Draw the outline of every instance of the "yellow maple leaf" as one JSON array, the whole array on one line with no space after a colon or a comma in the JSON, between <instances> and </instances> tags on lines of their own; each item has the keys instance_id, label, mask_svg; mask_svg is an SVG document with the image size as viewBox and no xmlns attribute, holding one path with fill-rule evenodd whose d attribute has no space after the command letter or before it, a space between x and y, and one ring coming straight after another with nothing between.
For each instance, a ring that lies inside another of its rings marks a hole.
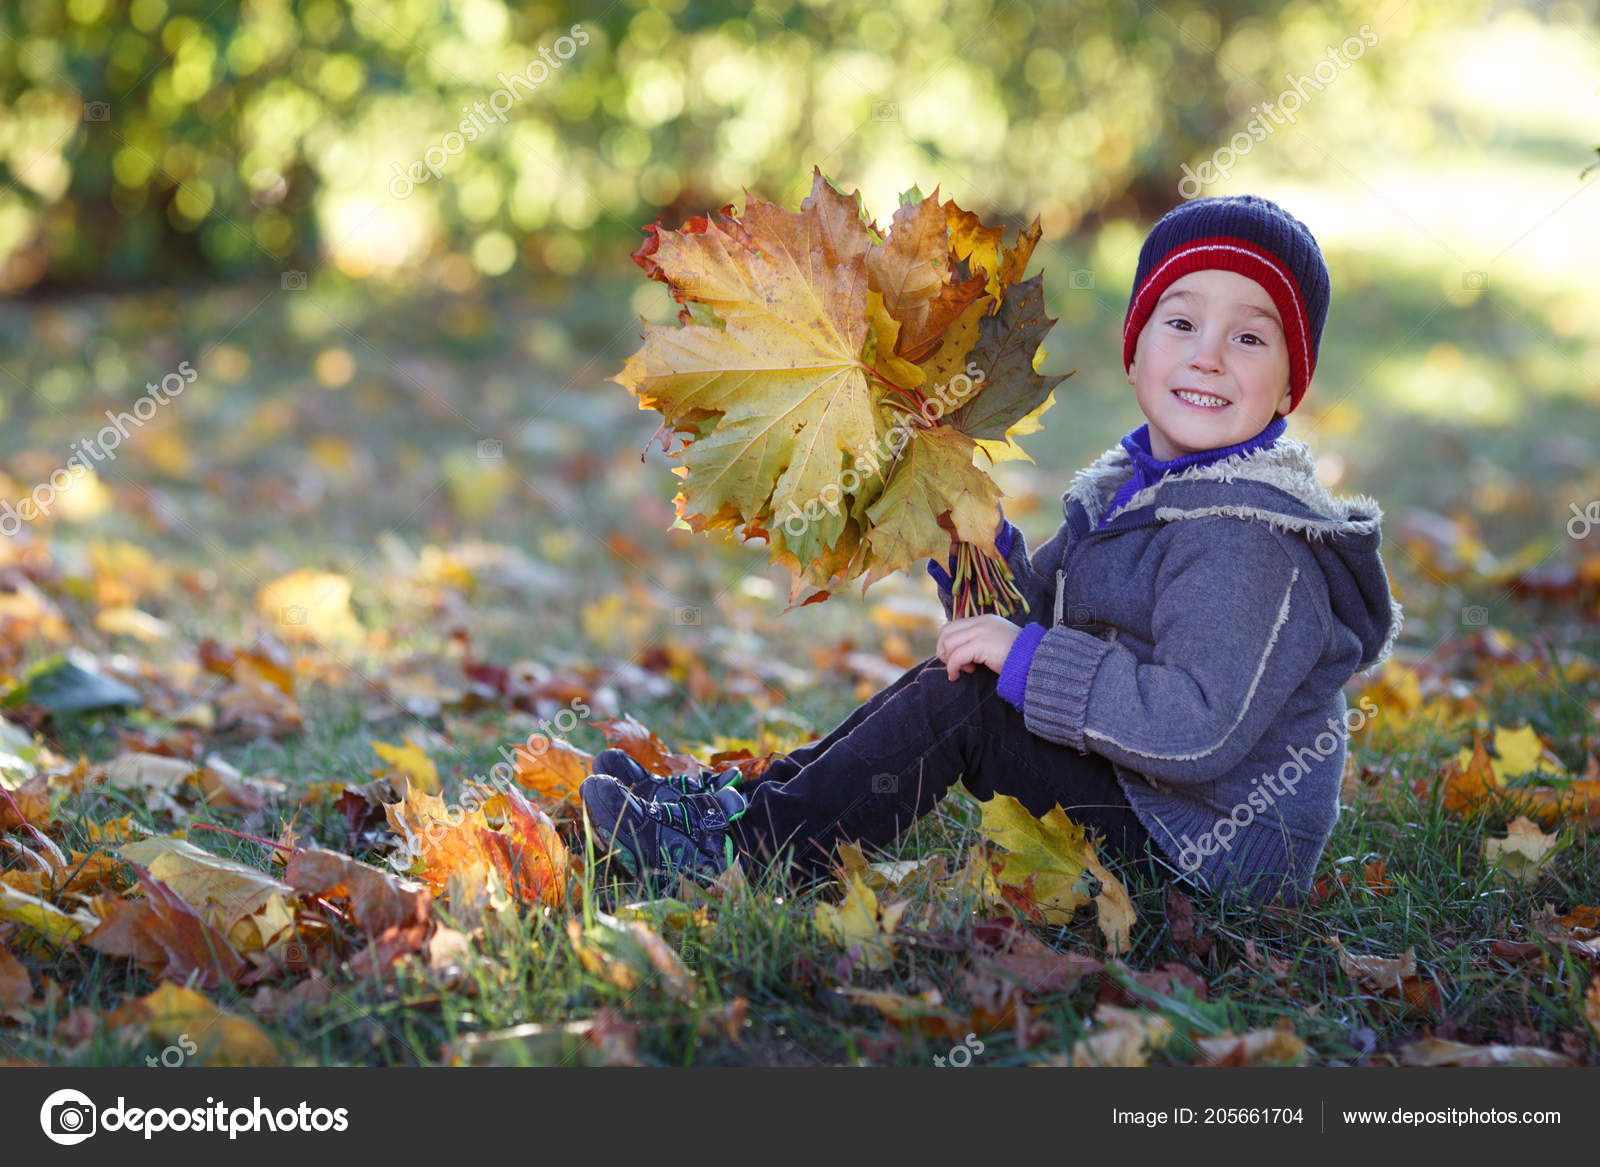
<instances>
[{"instance_id":1,"label":"yellow maple leaf","mask_svg":"<svg viewBox=\"0 0 1600 1167\"><path fill-rule=\"evenodd\" d=\"M1496 726L1494 730L1494 746L1499 756L1494 762L1495 771L1502 785L1506 779L1524 774L1537 769L1552 760L1553 756L1547 758L1547 748L1530 724L1514 730ZM1461 754L1469 754L1464 749Z\"/></svg>"},{"instance_id":2,"label":"yellow maple leaf","mask_svg":"<svg viewBox=\"0 0 1600 1167\"><path fill-rule=\"evenodd\" d=\"M1546 835L1529 817L1518 815L1508 826L1508 835L1503 838L1488 838L1484 840L1484 855L1487 862L1495 865L1496 871L1516 882L1525 885L1536 882L1551 852L1559 840L1557 835Z\"/></svg>"},{"instance_id":3,"label":"yellow maple leaf","mask_svg":"<svg viewBox=\"0 0 1600 1167\"><path fill-rule=\"evenodd\" d=\"M862 967L877 971L887 970L892 965L895 948L894 933L908 905L904 900L881 905L862 872L841 870L838 874L846 892L844 899L838 906L818 902L815 913L816 927L829 941L847 952L859 946Z\"/></svg>"},{"instance_id":4,"label":"yellow maple leaf","mask_svg":"<svg viewBox=\"0 0 1600 1167\"><path fill-rule=\"evenodd\" d=\"M173 893L193 907L239 951L258 951L286 937L294 922L284 900L295 892L291 886L253 868L202 849L187 840L169 836L159 836L122 845L117 851L122 858L147 868L152 876L162 881Z\"/></svg>"},{"instance_id":5,"label":"yellow maple leaf","mask_svg":"<svg viewBox=\"0 0 1600 1167\"><path fill-rule=\"evenodd\" d=\"M686 296L710 307L726 327L696 324L647 330L644 346L613 379L638 397L641 407L659 409L674 428L697 435L684 452L684 518L695 530L785 515L791 502L800 509L839 486L848 454L875 446L882 426L861 356L868 332L866 253L872 239L855 211L817 172L811 196L798 214L747 195L742 229L762 243L757 251L715 222L702 232L660 232L653 259ZM789 551L799 571L843 533L844 516L825 511L794 534L771 522L773 561Z\"/></svg>"},{"instance_id":6,"label":"yellow maple leaf","mask_svg":"<svg viewBox=\"0 0 1600 1167\"><path fill-rule=\"evenodd\" d=\"M394 771L408 780L412 786L428 793L436 793L441 787L436 765L421 747L405 736L404 745L398 746L375 740L370 742L373 749Z\"/></svg>"},{"instance_id":7,"label":"yellow maple leaf","mask_svg":"<svg viewBox=\"0 0 1600 1167\"><path fill-rule=\"evenodd\" d=\"M1013 797L998 795L981 805L983 835L1006 850L1002 859L992 862L993 879L999 898L1039 923L1069 924L1078 908L1094 899L1099 909L1101 930L1112 952L1126 952L1131 945L1130 930L1138 915L1125 888L1101 863L1081 826L1071 821L1059 805L1038 819Z\"/></svg>"},{"instance_id":8,"label":"yellow maple leaf","mask_svg":"<svg viewBox=\"0 0 1600 1167\"><path fill-rule=\"evenodd\" d=\"M222 1011L200 992L168 982L144 997L126 1003L107 1018L113 1027L142 1027L153 1042L166 1043L186 1056L177 1065L192 1060L195 1065L272 1066L282 1062L277 1046L253 1020ZM154 1055L166 1065L166 1050Z\"/></svg>"},{"instance_id":9,"label":"yellow maple leaf","mask_svg":"<svg viewBox=\"0 0 1600 1167\"><path fill-rule=\"evenodd\" d=\"M345 576L308 570L298 570L261 585L255 599L256 609L261 618L273 626L275 633L290 639L315 640L324 643L345 643L361 640L366 634L349 605L352 583Z\"/></svg>"},{"instance_id":10,"label":"yellow maple leaf","mask_svg":"<svg viewBox=\"0 0 1600 1167\"><path fill-rule=\"evenodd\" d=\"M78 940L84 933L98 927L100 922L97 916L87 909L64 910L39 897L16 890L5 884L0 884L0 920L24 924L42 933L50 940L58 945Z\"/></svg>"}]
</instances>

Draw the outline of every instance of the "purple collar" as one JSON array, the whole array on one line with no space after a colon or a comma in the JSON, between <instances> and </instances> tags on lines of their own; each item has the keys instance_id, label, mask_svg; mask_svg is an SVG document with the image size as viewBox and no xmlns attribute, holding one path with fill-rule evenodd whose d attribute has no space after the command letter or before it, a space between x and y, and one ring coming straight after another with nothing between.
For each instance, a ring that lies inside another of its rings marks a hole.
<instances>
[{"instance_id":1,"label":"purple collar","mask_svg":"<svg viewBox=\"0 0 1600 1167\"><path fill-rule=\"evenodd\" d=\"M1166 461L1157 460L1151 451L1148 422L1121 439L1121 445L1128 453L1135 473L1120 488L1099 525L1104 526L1111 516L1117 511L1138 491L1155 483L1172 473L1194 466L1208 464L1234 455L1271 447L1286 428L1286 419L1281 415L1277 415L1254 437L1230 446L1196 452Z\"/></svg>"}]
</instances>

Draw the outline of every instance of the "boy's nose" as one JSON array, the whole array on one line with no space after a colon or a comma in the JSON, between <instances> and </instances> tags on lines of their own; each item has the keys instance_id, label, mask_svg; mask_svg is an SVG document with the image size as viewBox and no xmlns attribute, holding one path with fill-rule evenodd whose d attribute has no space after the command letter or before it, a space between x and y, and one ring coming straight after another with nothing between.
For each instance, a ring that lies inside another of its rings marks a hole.
<instances>
[{"instance_id":1,"label":"boy's nose","mask_svg":"<svg viewBox=\"0 0 1600 1167\"><path fill-rule=\"evenodd\" d=\"M1222 341L1214 336L1203 336L1194 341L1190 362L1191 366L1197 369L1215 370L1220 368Z\"/></svg>"}]
</instances>

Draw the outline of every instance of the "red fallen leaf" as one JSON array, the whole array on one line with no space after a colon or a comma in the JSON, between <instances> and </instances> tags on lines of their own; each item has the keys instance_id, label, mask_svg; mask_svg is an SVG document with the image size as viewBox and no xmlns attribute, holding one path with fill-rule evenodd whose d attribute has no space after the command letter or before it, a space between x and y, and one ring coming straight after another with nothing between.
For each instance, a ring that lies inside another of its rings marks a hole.
<instances>
[{"instance_id":1,"label":"red fallen leaf","mask_svg":"<svg viewBox=\"0 0 1600 1167\"><path fill-rule=\"evenodd\" d=\"M31 983L27 969L6 949L0 946L0 1016L11 1010L19 1008L29 1002L33 996Z\"/></svg>"},{"instance_id":2,"label":"red fallen leaf","mask_svg":"<svg viewBox=\"0 0 1600 1167\"><path fill-rule=\"evenodd\" d=\"M83 936L81 943L109 955L129 958L146 965L160 965L166 960L164 951L147 930L146 923L155 917L147 901L104 896L93 899L91 909L101 920L100 925Z\"/></svg>"},{"instance_id":3,"label":"red fallen leaf","mask_svg":"<svg viewBox=\"0 0 1600 1167\"><path fill-rule=\"evenodd\" d=\"M602 731L609 746L621 749L650 773L662 776L684 773L699 773L699 763L690 755L672 751L649 729L630 715L625 714L622 718L609 718L599 722L589 722Z\"/></svg>"},{"instance_id":4,"label":"red fallen leaf","mask_svg":"<svg viewBox=\"0 0 1600 1167\"><path fill-rule=\"evenodd\" d=\"M249 1003L250 1010L260 1017L269 1020L280 1020L297 1012L326 1005L332 998L332 985L318 969L311 969L309 977L287 989L276 989L262 985Z\"/></svg>"},{"instance_id":5,"label":"red fallen leaf","mask_svg":"<svg viewBox=\"0 0 1600 1167\"><path fill-rule=\"evenodd\" d=\"M1383 895L1392 893L1395 889L1393 881L1388 878L1386 872L1386 859L1380 858L1365 865L1364 872L1366 887L1375 894Z\"/></svg>"},{"instance_id":6,"label":"red fallen leaf","mask_svg":"<svg viewBox=\"0 0 1600 1167\"><path fill-rule=\"evenodd\" d=\"M338 853L319 848L310 848L297 853L290 859L283 878L300 894L348 901L350 915L357 924L369 933L383 933L412 921L427 919L430 893L424 888L409 884L388 873Z\"/></svg>"},{"instance_id":7,"label":"red fallen leaf","mask_svg":"<svg viewBox=\"0 0 1600 1167\"><path fill-rule=\"evenodd\" d=\"M504 667L487 662L481 662L468 659L462 662L462 672L468 679L485 685L498 694L504 694L509 685L509 670Z\"/></svg>"},{"instance_id":8,"label":"red fallen leaf","mask_svg":"<svg viewBox=\"0 0 1600 1167\"><path fill-rule=\"evenodd\" d=\"M402 956L420 951L426 943L430 926L428 900L421 900L419 904L419 914L417 919L404 925L390 927L377 937L364 949L351 958L349 965L352 975L361 978L386 976Z\"/></svg>"},{"instance_id":9,"label":"red fallen leaf","mask_svg":"<svg viewBox=\"0 0 1600 1167\"><path fill-rule=\"evenodd\" d=\"M198 911L138 864L132 864L147 901L142 905L100 898L95 906L109 905L110 915L83 937L81 942L109 954L127 956L154 967L157 978L188 982L210 989L235 982L248 967L244 959Z\"/></svg>"},{"instance_id":10,"label":"red fallen leaf","mask_svg":"<svg viewBox=\"0 0 1600 1167\"><path fill-rule=\"evenodd\" d=\"M1001 974L1027 993L1069 992L1086 976L1104 971L1104 962L1097 958L1073 952L1060 952L1047 947L1030 932L1017 927L1009 919L1002 921L987 921L974 928L974 962L978 967Z\"/></svg>"},{"instance_id":11,"label":"red fallen leaf","mask_svg":"<svg viewBox=\"0 0 1600 1167\"><path fill-rule=\"evenodd\" d=\"M229 944L224 935L203 918L197 910L139 865L132 864L155 917L154 922L146 921L145 929L167 955L167 965L157 973L159 977L211 988L235 981L248 966L243 957Z\"/></svg>"},{"instance_id":12,"label":"red fallen leaf","mask_svg":"<svg viewBox=\"0 0 1600 1167\"><path fill-rule=\"evenodd\" d=\"M1529 942L1516 942L1498 938L1490 948L1490 953L1509 961L1517 962L1543 959L1545 950L1540 944Z\"/></svg>"},{"instance_id":13,"label":"red fallen leaf","mask_svg":"<svg viewBox=\"0 0 1600 1167\"><path fill-rule=\"evenodd\" d=\"M1202 960L1209 955L1215 944L1214 937L1196 935L1193 902L1170 882L1163 888L1163 904L1174 942L1191 957Z\"/></svg>"}]
</instances>

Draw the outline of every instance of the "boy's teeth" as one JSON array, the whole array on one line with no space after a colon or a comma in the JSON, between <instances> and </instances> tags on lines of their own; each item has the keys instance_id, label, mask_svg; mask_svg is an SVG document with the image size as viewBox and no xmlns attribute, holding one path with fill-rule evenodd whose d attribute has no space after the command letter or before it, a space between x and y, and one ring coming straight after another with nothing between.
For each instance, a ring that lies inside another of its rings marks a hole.
<instances>
[{"instance_id":1,"label":"boy's teeth","mask_svg":"<svg viewBox=\"0 0 1600 1167\"><path fill-rule=\"evenodd\" d=\"M1176 395L1185 400L1194 404L1211 407L1219 407L1227 404L1226 400L1208 395L1195 394L1178 391Z\"/></svg>"}]
</instances>

